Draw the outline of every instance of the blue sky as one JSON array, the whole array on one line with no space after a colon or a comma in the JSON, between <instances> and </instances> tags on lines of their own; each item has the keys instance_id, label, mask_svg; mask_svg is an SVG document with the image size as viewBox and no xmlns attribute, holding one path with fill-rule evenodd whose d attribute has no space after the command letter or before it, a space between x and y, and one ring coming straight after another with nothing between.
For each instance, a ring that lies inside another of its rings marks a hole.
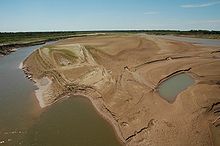
<instances>
[{"instance_id":1,"label":"blue sky","mask_svg":"<svg viewBox=\"0 0 220 146\"><path fill-rule=\"evenodd\" d=\"M220 1L216 0L0 0L0 31L47 31L70 30L100 30L123 29L173 29L186 30L197 29L220 30Z\"/></svg>"}]
</instances>

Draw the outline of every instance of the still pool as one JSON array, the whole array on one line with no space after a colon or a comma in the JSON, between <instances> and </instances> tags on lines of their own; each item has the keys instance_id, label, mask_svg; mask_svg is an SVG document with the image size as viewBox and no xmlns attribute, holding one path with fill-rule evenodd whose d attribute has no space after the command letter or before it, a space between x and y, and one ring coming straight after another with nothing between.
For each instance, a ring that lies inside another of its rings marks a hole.
<instances>
[{"instance_id":1,"label":"still pool","mask_svg":"<svg viewBox=\"0 0 220 146\"><path fill-rule=\"evenodd\" d=\"M177 95L184 90L189 86L193 84L194 83L194 79L188 74L186 73L183 73L176 75L163 82L160 84L158 90L159 88L159 93L161 97L162 97L166 100L171 103L175 101Z\"/></svg>"}]
</instances>

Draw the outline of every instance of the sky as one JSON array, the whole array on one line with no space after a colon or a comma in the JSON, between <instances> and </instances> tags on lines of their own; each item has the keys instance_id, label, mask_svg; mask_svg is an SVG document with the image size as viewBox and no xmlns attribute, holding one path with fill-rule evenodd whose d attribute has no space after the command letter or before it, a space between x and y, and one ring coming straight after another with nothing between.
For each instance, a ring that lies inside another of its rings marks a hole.
<instances>
[{"instance_id":1,"label":"sky","mask_svg":"<svg viewBox=\"0 0 220 146\"><path fill-rule=\"evenodd\" d=\"M0 32L19 31L69 31L102 30L109 30L144 29L146 30L155 29L190 30L195 29L216 30L220 31L220 0L0 0Z\"/></svg>"}]
</instances>

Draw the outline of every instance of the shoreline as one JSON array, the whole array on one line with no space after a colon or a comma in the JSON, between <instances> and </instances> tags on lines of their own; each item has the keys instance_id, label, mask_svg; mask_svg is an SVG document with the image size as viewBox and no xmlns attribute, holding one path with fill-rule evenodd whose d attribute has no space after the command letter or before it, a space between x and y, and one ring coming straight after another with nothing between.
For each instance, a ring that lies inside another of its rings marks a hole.
<instances>
[{"instance_id":1,"label":"shoreline","mask_svg":"<svg viewBox=\"0 0 220 146\"><path fill-rule=\"evenodd\" d=\"M35 95L38 100L39 104L41 108L44 108L50 105L46 105L46 103L45 103L43 95L46 90L47 92L47 90L52 83L52 81L48 78L46 76L45 80L46 78L48 82L46 85L41 85L41 81L38 81L33 79L34 83L35 81L34 85L37 86L38 89L37 89L34 91Z\"/></svg>"},{"instance_id":2,"label":"shoreline","mask_svg":"<svg viewBox=\"0 0 220 146\"><path fill-rule=\"evenodd\" d=\"M101 108L100 110L99 106L103 106L97 102L90 96L82 94L71 94L74 96L82 96L83 98L87 98L92 104L95 110L101 117L102 118L113 127L113 132L114 130L115 135L119 141L121 143L125 146L126 146L126 142L123 136L122 135L121 131L117 124L117 122L113 119L114 118L107 113L108 112L101 111ZM69 98L71 98L70 96Z\"/></svg>"},{"instance_id":3,"label":"shoreline","mask_svg":"<svg viewBox=\"0 0 220 146\"><path fill-rule=\"evenodd\" d=\"M102 106L103 105L97 102L90 96L82 94L77 94L67 93L60 98L60 99L53 102L54 103L48 104L48 105L44 102L42 93L47 90L47 87L39 85L39 83L35 80L33 81L37 82L34 84L40 89L35 90L34 94L38 101L40 106L42 109L48 107L57 102L62 100L63 98L65 101L65 97L72 98L71 95L74 96L82 96L83 98L87 98L92 104L92 105L97 113L98 114L111 126L112 126L113 130L115 134L115 135L119 141L121 143L125 146L126 144L126 142L122 135L122 134L119 128L117 123L111 115L106 112L102 111L102 109L100 108L98 108ZM98 98L97 96L96 98Z\"/></svg>"},{"instance_id":4,"label":"shoreline","mask_svg":"<svg viewBox=\"0 0 220 146\"><path fill-rule=\"evenodd\" d=\"M207 107L210 106L217 100L218 92L217 86L209 86L219 83L214 81L218 79L218 76L210 76L210 74L215 75L219 70L211 70L219 65L214 54L209 53L217 49L211 48L207 52L206 47L198 47L188 43L175 42L175 43L162 39L147 37L148 38L123 36L121 37L110 37L89 39L83 38L65 40L58 43L57 46L61 46L64 44L72 44L72 48L66 48L71 50L77 42L96 45L94 50L90 50L91 54L84 52L83 56L87 63L84 68L76 68L70 65L78 65L73 61L79 61L81 64L85 60L71 60L69 57L62 54L80 56L82 55L76 51L82 48L76 48L74 52L65 52L65 48L54 49L57 53L70 62L69 68L64 68L59 64L60 60L47 54L48 49L44 48L38 53L27 57L26 59L20 66L24 65L28 75L26 77L33 81L38 88L35 93L37 99L42 108L43 108L66 98L71 98L71 96L82 96L90 101L99 115L109 123L113 128L115 135L121 144L131 146L135 145L139 146L148 143L163 145L165 141L162 137L166 138L166 133L175 137L176 133L171 130L177 130L182 124L186 124L187 130L183 128L183 132L190 136L190 141L195 142L195 138L199 140L198 145L204 143L209 144L211 140L205 138L210 135L206 132L195 136L196 131L204 130L206 127L202 125L200 120L193 120L195 116L199 116L204 114L193 112L199 110L201 106ZM199 81L204 83L199 85L197 79L195 85L182 93L180 97L176 99L174 103L170 104L163 100L161 96L157 93L153 92L150 86L141 83L148 81L157 84L153 91L163 82L176 75L186 72L192 73L192 75L201 73L203 78ZM171 138L172 144L191 144L184 139L185 134L179 133L177 138ZM125 71L126 69L125 64L128 65L144 64L142 68L135 70L136 74L131 74ZM149 60L158 60L158 58L167 58L178 53L184 53L179 57L174 59L145 64L144 63ZM89 68L91 64L90 59L96 57L97 67L105 66L96 72ZM52 76L45 74L45 71L52 68L57 68ZM215 92L209 102L206 102L209 98L210 89ZM103 46L98 43L106 43L106 47L111 47L103 51ZM146 57L149 53L156 56L151 58L147 60ZM184 117L191 122L185 123L180 119ZM147 45L152 46L152 50L143 49ZM48 78L53 81L45 83L43 78ZM138 41L142 41L141 46L134 46ZM108 45L109 40L115 42L113 46ZM123 46L128 40L131 44L126 47ZM36 70L35 65L39 65L40 72ZM47 68L37 61L43 61ZM115 64L119 63L116 57L121 61L117 67ZM50 64L51 58L56 64ZM165 51L167 54L160 54L161 51ZM134 60L128 60L127 57L134 58ZM120 50L114 50L117 48L124 47ZM109 70L107 74L103 68ZM194 104L194 101L199 102L199 104ZM212 117L212 111L208 114ZM156 48L155 43L160 46ZM189 131L190 127L195 129ZM38 59L33 57L43 57ZM108 82L107 86L104 82ZM200 96L206 94L208 96ZM156 108L160 105L160 109ZM196 59L194 56L199 56ZM186 58L185 56L192 56ZM204 63L206 68L204 70ZM121 43L123 39L124 43ZM208 119L204 119L204 122ZM179 49L181 46L182 50Z\"/></svg>"},{"instance_id":5,"label":"shoreline","mask_svg":"<svg viewBox=\"0 0 220 146\"><path fill-rule=\"evenodd\" d=\"M67 39L73 37L78 37L76 36L65 36L67 37L62 37L54 38L43 40L30 42L22 43L14 43L2 45L0 45L0 54L4 56L16 51L18 49L16 48L26 47L40 45L46 44L46 43L60 40L65 39Z\"/></svg>"},{"instance_id":6,"label":"shoreline","mask_svg":"<svg viewBox=\"0 0 220 146\"><path fill-rule=\"evenodd\" d=\"M19 64L18 68L24 71L23 69L24 65L23 67L23 61Z\"/></svg>"},{"instance_id":7,"label":"shoreline","mask_svg":"<svg viewBox=\"0 0 220 146\"><path fill-rule=\"evenodd\" d=\"M47 106L44 100L43 99L43 92L46 91L50 84L52 84L52 81L48 78L46 77L47 80L49 80L49 83L45 85L41 85L40 81L37 80L33 78L32 77L29 73L28 70L25 69L24 62L27 58L28 59L29 56L26 58L20 63L18 68L22 70L25 76L25 78L26 78L32 82L34 86L38 86L36 87L39 88L34 90L34 94L38 101L39 105L42 108L44 108L50 105L48 104Z\"/></svg>"},{"instance_id":8,"label":"shoreline","mask_svg":"<svg viewBox=\"0 0 220 146\"><path fill-rule=\"evenodd\" d=\"M3 44L0 45L0 55L4 56L7 55L8 55L13 52L17 51L17 48L26 47L40 45L47 44L45 43L56 41L65 39L78 37L91 36L105 35L105 33L101 34L103 33L95 33L93 34L78 34L66 36L62 36L53 38L44 39L36 41L33 41L21 43L17 43Z\"/></svg>"},{"instance_id":9,"label":"shoreline","mask_svg":"<svg viewBox=\"0 0 220 146\"><path fill-rule=\"evenodd\" d=\"M38 45L41 45L51 41L54 41L52 40L45 40L43 41L38 41L25 43L17 44L9 44L0 46L1 50L0 54L4 55L2 56L9 55L11 53L16 51L15 49L17 48L26 47Z\"/></svg>"},{"instance_id":10,"label":"shoreline","mask_svg":"<svg viewBox=\"0 0 220 146\"><path fill-rule=\"evenodd\" d=\"M34 90L34 94L38 101L39 105L41 108L42 109L48 107L57 102L60 101L66 97L71 98L71 94L73 96L82 96L83 98L87 98L91 103L97 113L98 114L112 127L116 137L121 144L125 146L126 144L126 142L122 134L117 122L114 119L107 111L102 111L102 108L100 108L104 105L102 104L97 101L93 99L93 97L87 95L81 94L77 94L67 93L64 95L58 100L57 100L50 104L46 104L44 100L43 93L45 90L46 92L48 88L52 83L52 81L47 77L45 77L51 81L45 85L41 85L40 81L33 78L27 78L28 74L28 73L24 68L24 61L22 61L19 66L19 69L23 70L23 71L26 76L25 77L31 81L38 89L36 89ZM28 59L29 55L28 57L24 60ZM98 100L98 97L94 97L97 98Z\"/></svg>"}]
</instances>

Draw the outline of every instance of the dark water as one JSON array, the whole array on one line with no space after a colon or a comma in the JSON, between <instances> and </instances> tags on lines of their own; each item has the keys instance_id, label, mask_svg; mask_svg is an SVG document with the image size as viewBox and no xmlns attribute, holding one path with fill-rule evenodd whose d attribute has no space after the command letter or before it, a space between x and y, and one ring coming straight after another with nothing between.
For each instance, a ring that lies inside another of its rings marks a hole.
<instances>
[{"instance_id":1,"label":"dark water","mask_svg":"<svg viewBox=\"0 0 220 146\"><path fill-rule=\"evenodd\" d=\"M19 64L34 50L42 46L41 44L40 46L26 47L21 49L4 57L0 57L0 145L15 145L54 146L66 145L77 146L117 146L121 145L117 139L112 128L105 120L100 117L94 109L92 104L85 98L79 97L72 98L56 104L48 108L42 110L39 105L33 93L34 91L34 87L32 83L24 77L23 71L18 68Z\"/></svg>"},{"instance_id":2,"label":"dark water","mask_svg":"<svg viewBox=\"0 0 220 146\"><path fill-rule=\"evenodd\" d=\"M176 75L167 80L162 83L161 84L159 87L159 94L166 100L171 103L175 101L177 95L184 90L189 86L193 84L194 82L193 78L189 75L185 73L181 73L181 74Z\"/></svg>"}]
</instances>

